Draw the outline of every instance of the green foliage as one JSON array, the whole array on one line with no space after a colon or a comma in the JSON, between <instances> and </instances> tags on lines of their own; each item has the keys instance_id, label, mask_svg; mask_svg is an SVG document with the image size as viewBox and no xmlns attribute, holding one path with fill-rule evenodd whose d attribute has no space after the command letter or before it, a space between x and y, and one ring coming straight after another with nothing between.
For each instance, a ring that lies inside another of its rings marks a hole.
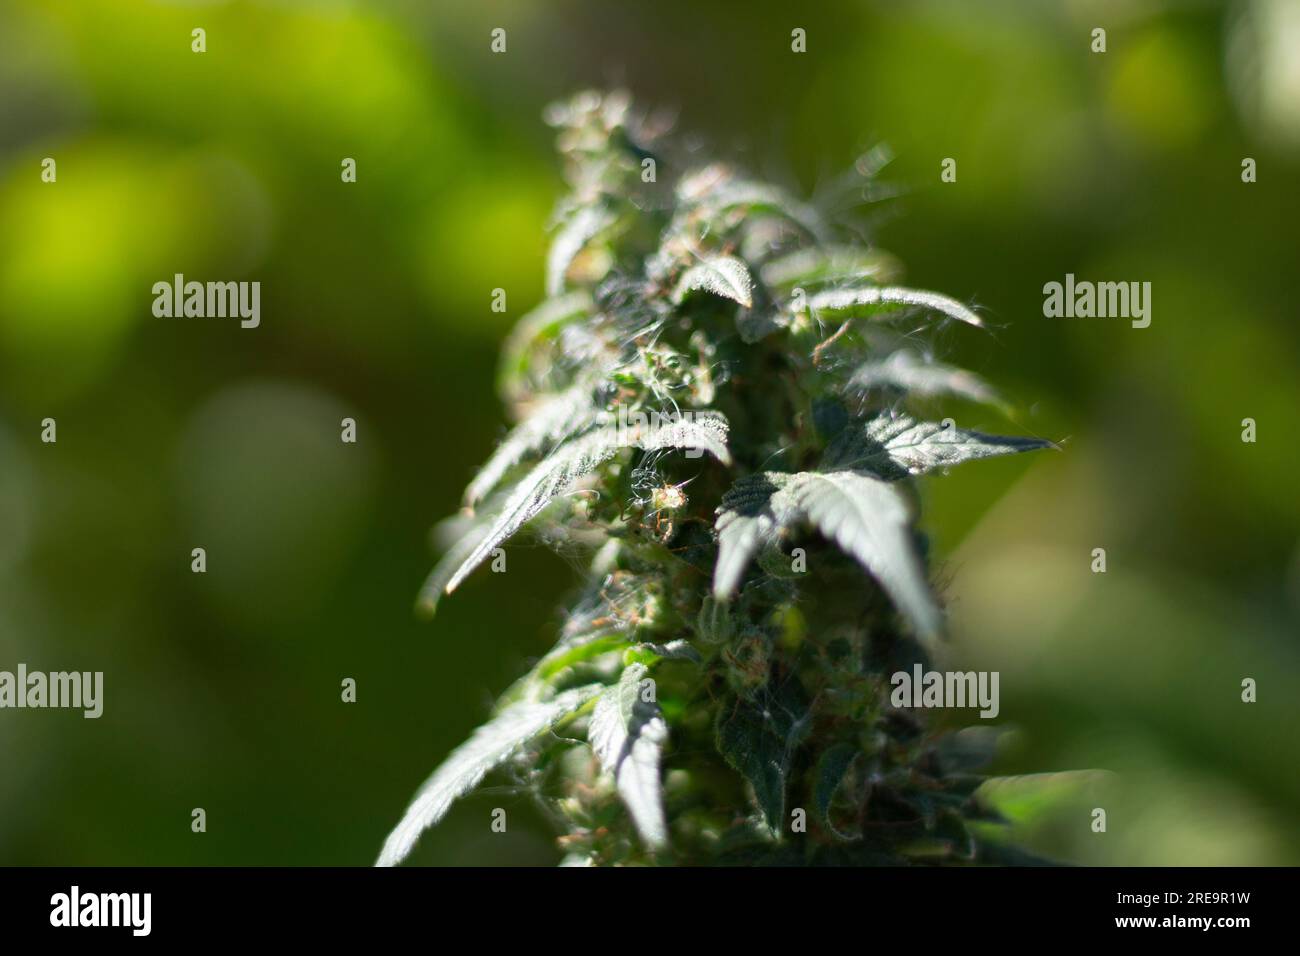
<instances>
[{"instance_id":1,"label":"green foliage","mask_svg":"<svg viewBox=\"0 0 1300 956\"><path fill-rule=\"evenodd\" d=\"M888 705L889 674L933 653L944 622L914 522L913 476L970 460L1046 447L1040 439L995 437L913 418L904 409L914 399L946 395L995 402L993 391L968 372L917 360L889 324L911 315L980 326L978 315L946 296L889 285L897 268L884 254L845 243L817 211L719 164L685 172L669 185L675 155L620 95L585 94L551 111L572 192L560 205L548 268L549 299L521 320L506 346L499 386L520 421L468 488L455 542L431 576L422 599L428 609L524 527L588 561L589 570L555 648L503 697L496 716L434 774L386 845L380 863L400 862L416 838L492 768L509 763L556 820L570 863L844 862L969 862L985 858L966 821L989 816L971 797L978 779L953 763L914 714ZM550 732L566 721L587 739ZM791 826L793 811L807 808L807 826ZM660 182L642 175L653 158Z\"/></svg>"}]
</instances>

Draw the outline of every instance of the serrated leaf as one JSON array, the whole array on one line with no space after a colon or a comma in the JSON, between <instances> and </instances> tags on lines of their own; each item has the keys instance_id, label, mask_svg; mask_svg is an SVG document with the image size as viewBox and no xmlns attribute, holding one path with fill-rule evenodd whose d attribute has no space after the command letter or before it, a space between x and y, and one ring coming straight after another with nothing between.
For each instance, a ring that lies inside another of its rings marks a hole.
<instances>
[{"instance_id":1,"label":"serrated leaf","mask_svg":"<svg viewBox=\"0 0 1300 956\"><path fill-rule=\"evenodd\" d=\"M720 413L708 412L659 424L636 425L627 427L612 425L584 435L561 445L530 471L514 488L490 528L446 583L445 592L450 593L503 542L514 534L556 497L572 489L575 484L626 447L654 450L671 448L708 451L726 464L731 460L726 447L727 421Z\"/></svg>"},{"instance_id":2,"label":"serrated leaf","mask_svg":"<svg viewBox=\"0 0 1300 956\"><path fill-rule=\"evenodd\" d=\"M706 451L724 464L731 464L731 458L727 446L729 427L726 417L716 412L693 412L682 417L642 429L635 428L631 430L630 443L644 450L671 449L687 450L689 456L697 457L700 452Z\"/></svg>"},{"instance_id":3,"label":"serrated leaf","mask_svg":"<svg viewBox=\"0 0 1300 956\"><path fill-rule=\"evenodd\" d=\"M469 573L487 558L495 548L514 534L553 499L569 490L580 480L613 456L619 448L616 429L603 429L562 445L529 472L512 491L503 509L485 534L447 582L444 592L451 593Z\"/></svg>"},{"instance_id":4,"label":"serrated leaf","mask_svg":"<svg viewBox=\"0 0 1300 956\"><path fill-rule=\"evenodd\" d=\"M680 278L673 297L675 303L679 303L692 291L702 290L734 301L749 309L752 305L753 280L745 263L735 257L719 256L704 261L686 270Z\"/></svg>"},{"instance_id":5,"label":"serrated leaf","mask_svg":"<svg viewBox=\"0 0 1300 956\"><path fill-rule=\"evenodd\" d=\"M858 747L851 744L841 742L828 748L822 754L818 761L814 777L814 806L819 820L830 832L843 839L854 838L851 834L841 833L834 825L830 818L831 805L850 767L860 751Z\"/></svg>"},{"instance_id":6,"label":"serrated leaf","mask_svg":"<svg viewBox=\"0 0 1300 956\"><path fill-rule=\"evenodd\" d=\"M880 584L922 638L934 637L941 630L942 618L914 543L909 503L894 485L868 475L849 471L800 473L780 494L790 497L793 509L800 511L822 534L859 561Z\"/></svg>"},{"instance_id":7,"label":"serrated leaf","mask_svg":"<svg viewBox=\"0 0 1300 956\"><path fill-rule=\"evenodd\" d=\"M937 312L971 325L979 327L983 325L982 320L963 304L952 298L931 292L895 286L857 286L843 289L829 290L817 293L809 299L809 306L814 312L837 311L854 311L864 314L886 313L909 307L915 307Z\"/></svg>"},{"instance_id":8,"label":"serrated leaf","mask_svg":"<svg viewBox=\"0 0 1300 956\"><path fill-rule=\"evenodd\" d=\"M580 433L600 420L606 413L592 402L592 386L584 382L548 399L527 418L510 431L464 492L464 502L467 507L474 507L494 488L508 470L530 454Z\"/></svg>"},{"instance_id":9,"label":"serrated leaf","mask_svg":"<svg viewBox=\"0 0 1300 956\"><path fill-rule=\"evenodd\" d=\"M735 593L747 567L754 557L780 531L781 523L771 509L773 497L790 476L777 473L760 473L739 479L723 497L716 522L719 549L714 571L713 591L716 598L724 601Z\"/></svg>"},{"instance_id":10,"label":"serrated leaf","mask_svg":"<svg viewBox=\"0 0 1300 956\"><path fill-rule=\"evenodd\" d=\"M848 437L827 455L839 467L862 468L884 477L901 477L905 475L920 475L938 468L948 468L963 462L1054 447L1052 442L1039 438L994 436L933 422L918 422L908 416L881 415L867 422L862 434Z\"/></svg>"},{"instance_id":11,"label":"serrated leaf","mask_svg":"<svg viewBox=\"0 0 1300 956\"><path fill-rule=\"evenodd\" d=\"M657 704L643 699L642 682L648 673L647 665L637 662L625 668L618 683L605 691L597 701L589 725L588 738L603 768L614 777L618 793L627 807L639 834L649 848L658 849L667 844L667 826L664 814L660 765L663 746L667 739L668 729Z\"/></svg>"},{"instance_id":12,"label":"serrated leaf","mask_svg":"<svg viewBox=\"0 0 1300 956\"><path fill-rule=\"evenodd\" d=\"M402 819L386 839L376 866L392 866L401 862L410 852L421 833L436 824L446 813L454 801L476 787L486 774L509 759L530 741L572 716L604 689L602 685L590 685L565 692L545 703L527 702L510 707L476 730L470 738L453 752L420 789Z\"/></svg>"},{"instance_id":13,"label":"serrated leaf","mask_svg":"<svg viewBox=\"0 0 1300 956\"><path fill-rule=\"evenodd\" d=\"M979 377L965 370L935 362L925 362L912 351L904 349L892 354L886 359L867 362L859 366L846 383L845 390L867 391L876 388L893 388L921 397L949 395L985 404L1000 405L1001 401L994 390Z\"/></svg>"},{"instance_id":14,"label":"serrated leaf","mask_svg":"<svg viewBox=\"0 0 1300 956\"><path fill-rule=\"evenodd\" d=\"M724 702L716 728L715 741L719 752L730 766L742 774L750 784L770 834L779 838L784 829L786 780L794 753L809 728L807 704L795 678L789 678L777 689L763 688L753 700L738 697L732 702Z\"/></svg>"},{"instance_id":15,"label":"serrated leaf","mask_svg":"<svg viewBox=\"0 0 1300 956\"><path fill-rule=\"evenodd\" d=\"M796 524L809 524L855 559L877 580L922 637L931 637L939 632L942 620L913 541L910 508L899 491L883 480L853 471L753 475L724 495L716 525L719 535L719 554L714 573L714 593L720 600L731 596L757 550L774 539L779 532Z\"/></svg>"}]
</instances>

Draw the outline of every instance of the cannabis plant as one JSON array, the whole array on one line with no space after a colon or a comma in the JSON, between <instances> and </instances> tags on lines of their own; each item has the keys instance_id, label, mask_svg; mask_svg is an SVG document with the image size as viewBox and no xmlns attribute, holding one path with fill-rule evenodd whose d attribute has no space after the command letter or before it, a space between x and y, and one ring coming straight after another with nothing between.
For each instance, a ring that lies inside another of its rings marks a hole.
<instances>
[{"instance_id":1,"label":"cannabis plant","mask_svg":"<svg viewBox=\"0 0 1300 956\"><path fill-rule=\"evenodd\" d=\"M429 778L382 849L379 864L397 864L458 799L494 770L505 771L553 818L568 863L852 863L969 862L989 859L990 846L968 824L993 815L979 801L963 736L930 733L918 712L891 704L891 674L935 659L945 620L927 573L926 542L914 526L914 477L974 459L1043 448L1045 440L991 436L912 416L917 406L948 396L994 403L993 391L970 373L929 361L922 347L925 327L953 321L979 327L981 318L954 299L893 284L895 263L875 249L848 241L820 210L720 163L687 169L658 123L631 110L626 96L585 94L550 111L570 190L557 209L543 304L521 319L505 346L499 385L518 422L465 491L464 510L448 527L451 544L421 597L429 611L526 526L586 570L551 651L500 698L492 717Z\"/></svg>"}]
</instances>

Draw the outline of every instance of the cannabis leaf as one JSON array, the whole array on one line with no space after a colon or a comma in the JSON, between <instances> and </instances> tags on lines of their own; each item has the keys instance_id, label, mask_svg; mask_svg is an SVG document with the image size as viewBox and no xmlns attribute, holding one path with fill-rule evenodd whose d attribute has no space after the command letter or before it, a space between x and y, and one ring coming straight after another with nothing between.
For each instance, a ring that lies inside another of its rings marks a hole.
<instances>
[{"instance_id":1,"label":"cannabis leaf","mask_svg":"<svg viewBox=\"0 0 1300 956\"><path fill-rule=\"evenodd\" d=\"M753 280L745 263L733 257L719 256L704 261L686 270L680 279L673 297L675 302L680 303L690 291L702 290L732 300L747 308L752 307Z\"/></svg>"},{"instance_id":2,"label":"cannabis leaf","mask_svg":"<svg viewBox=\"0 0 1300 956\"><path fill-rule=\"evenodd\" d=\"M590 314L593 304L591 293L583 288L560 296L549 298L519 319L503 346L497 381L504 392L529 370L529 351L540 341L551 341L569 324Z\"/></svg>"},{"instance_id":3,"label":"cannabis leaf","mask_svg":"<svg viewBox=\"0 0 1300 956\"><path fill-rule=\"evenodd\" d=\"M941 617L915 546L909 505L897 488L872 476L850 471L802 473L782 492L791 498L790 510L802 513L823 535L833 540L845 551L857 559L879 582L922 637L934 636L941 628Z\"/></svg>"},{"instance_id":4,"label":"cannabis leaf","mask_svg":"<svg viewBox=\"0 0 1300 956\"><path fill-rule=\"evenodd\" d=\"M826 749L818 760L815 773L814 798L814 807L820 822L829 830L842 839L852 839L853 835L841 833L834 825L830 818L831 805L845 778L854 760L860 752L859 747L849 743L841 742Z\"/></svg>"},{"instance_id":5,"label":"cannabis leaf","mask_svg":"<svg viewBox=\"0 0 1300 956\"><path fill-rule=\"evenodd\" d=\"M850 311L870 315L877 313L895 311L902 308L917 307L941 313L976 327L983 326L982 320L974 313L955 299L935 293L902 287L884 286L860 286L819 292L809 299L809 305L813 312Z\"/></svg>"},{"instance_id":6,"label":"cannabis leaf","mask_svg":"<svg viewBox=\"0 0 1300 956\"><path fill-rule=\"evenodd\" d=\"M500 480L509 469L520 462L528 454L578 434L602 418L602 410L592 402L592 389L590 383L585 382L574 386L548 400L509 433L466 489L464 499L467 507L474 507Z\"/></svg>"},{"instance_id":7,"label":"cannabis leaf","mask_svg":"<svg viewBox=\"0 0 1300 956\"><path fill-rule=\"evenodd\" d=\"M846 433L828 453L828 459L837 466L864 469L884 477L894 478L923 474L937 468L945 468L968 461L1053 447L1053 442L1038 438L995 436L934 422L918 422L905 415L896 416L882 415L871 419L860 433Z\"/></svg>"},{"instance_id":8,"label":"cannabis leaf","mask_svg":"<svg viewBox=\"0 0 1300 956\"><path fill-rule=\"evenodd\" d=\"M759 548L771 543L781 531L799 524L810 524L854 558L877 580L923 638L939 632L942 620L915 547L908 502L894 486L878 478L852 470L805 472L792 475L770 473L738 484L724 497L715 526L719 534L719 553L714 576L714 595L723 600L732 594L745 568Z\"/></svg>"},{"instance_id":9,"label":"cannabis leaf","mask_svg":"<svg viewBox=\"0 0 1300 956\"><path fill-rule=\"evenodd\" d=\"M751 786L769 832L778 838L784 826L786 781L794 751L809 729L808 706L796 681L788 680L775 688L763 687L755 699L736 698L720 714L715 733L717 749L728 764L744 776Z\"/></svg>"},{"instance_id":10,"label":"cannabis leaf","mask_svg":"<svg viewBox=\"0 0 1300 956\"><path fill-rule=\"evenodd\" d=\"M448 583L485 537L490 529L492 523L487 520L476 520L458 517L450 520L463 528L461 534L447 549L425 580L420 590L416 606L419 611L427 616L433 615Z\"/></svg>"},{"instance_id":11,"label":"cannabis leaf","mask_svg":"<svg viewBox=\"0 0 1300 956\"><path fill-rule=\"evenodd\" d=\"M734 594L749 563L761 548L773 541L784 525L793 523L798 517L792 514L777 515L773 509L781 503L774 500L777 493L789 480L788 474L765 473L748 476L736 482L723 498L715 525L718 536L718 554L714 571L714 596L723 600Z\"/></svg>"},{"instance_id":12,"label":"cannabis leaf","mask_svg":"<svg viewBox=\"0 0 1300 956\"><path fill-rule=\"evenodd\" d=\"M863 392L876 388L893 388L921 397L949 395L985 404L1001 404L997 394L988 384L971 372L939 363L924 361L913 351L904 349L893 353L886 358L869 361L858 366L845 385L845 390Z\"/></svg>"},{"instance_id":13,"label":"cannabis leaf","mask_svg":"<svg viewBox=\"0 0 1300 956\"><path fill-rule=\"evenodd\" d=\"M648 449L680 448L706 450L725 463L731 461L726 448L727 420L718 412L696 418L684 418L656 426L606 427L582 436L562 445L536 466L516 486L490 528L446 583L445 592L450 593L503 542L510 537L556 497L572 489L574 485L625 447Z\"/></svg>"},{"instance_id":14,"label":"cannabis leaf","mask_svg":"<svg viewBox=\"0 0 1300 956\"><path fill-rule=\"evenodd\" d=\"M502 764L530 741L573 715L603 690L603 685L594 684L567 691L544 703L526 702L507 708L486 724L477 729L467 742L456 749L420 789L402 819L386 839L376 866L394 866L409 854L420 834L437 823L456 799L473 789L489 771Z\"/></svg>"},{"instance_id":15,"label":"cannabis leaf","mask_svg":"<svg viewBox=\"0 0 1300 956\"><path fill-rule=\"evenodd\" d=\"M559 231L548 252L546 272L546 291L548 296L556 296L564 291L566 273L573 261L589 241L615 222L616 216L613 210L604 205L580 207L564 224Z\"/></svg>"},{"instance_id":16,"label":"cannabis leaf","mask_svg":"<svg viewBox=\"0 0 1300 956\"><path fill-rule=\"evenodd\" d=\"M607 689L597 701L590 723L588 738L604 769L614 776L617 788L642 838L649 847L656 849L666 845L667 833L661 789L660 760L668 729L656 703L644 699L644 681L650 669L639 661L625 668L618 683Z\"/></svg>"},{"instance_id":17,"label":"cannabis leaf","mask_svg":"<svg viewBox=\"0 0 1300 956\"><path fill-rule=\"evenodd\" d=\"M809 284L838 281L848 279L881 282L891 279L898 272L898 264L892 257L879 251L849 246L803 247L773 259L762 265L760 276L769 287L786 288L800 283Z\"/></svg>"}]
</instances>

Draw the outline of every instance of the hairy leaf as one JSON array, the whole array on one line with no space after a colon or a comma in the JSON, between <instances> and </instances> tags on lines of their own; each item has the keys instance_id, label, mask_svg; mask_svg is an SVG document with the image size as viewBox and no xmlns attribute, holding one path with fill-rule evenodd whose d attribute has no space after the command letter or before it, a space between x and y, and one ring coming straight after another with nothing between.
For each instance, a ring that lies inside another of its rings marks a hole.
<instances>
[{"instance_id":1,"label":"hairy leaf","mask_svg":"<svg viewBox=\"0 0 1300 956\"><path fill-rule=\"evenodd\" d=\"M466 507L474 507L494 488L507 471L529 454L577 434L596 423L604 413L592 400L591 383L582 383L550 398L508 434L466 489L464 499Z\"/></svg>"},{"instance_id":2,"label":"hairy leaf","mask_svg":"<svg viewBox=\"0 0 1300 956\"><path fill-rule=\"evenodd\" d=\"M845 246L804 247L773 259L762 266L760 274L764 282L771 287L788 288L802 283L809 284L847 280L869 280L875 282L887 281L898 273L898 264L892 257L876 250Z\"/></svg>"},{"instance_id":3,"label":"hairy leaf","mask_svg":"<svg viewBox=\"0 0 1300 956\"><path fill-rule=\"evenodd\" d=\"M957 300L936 293L902 287L884 286L859 286L820 292L810 297L809 306L814 312L847 311L862 314L886 313L904 308L915 307L937 312L974 326L982 326L982 319Z\"/></svg>"},{"instance_id":4,"label":"hairy leaf","mask_svg":"<svg viewBox=\"0 0 1300 956\"><path fill-rule=\"evenodd\" d=\"M448 583L485 537L490 529L490 521L483 520L474 523L471 519L461 535L444 553L422 585L417 600L417 609L428 617L433 615Z\"/></svg>"},{"instance_id":5,"label":"hairy leaf","mask_svg":"<svg viewBox=\"0 0 1300 956\"><path fill-rule=\"evenodd\" d=\"M768 829L772 835L779 837L784 830L786 781L794 751L809 729L808 707L796 680L792 678L776 688L763 688L754 700L739 698L725 704L720 714L715 737L718 750L729 765L742 774L749 782Z\"/></svg>"},{"instance_id":6,"label":"hairy leaf","mask_svg":"<svg viewBox=\"0 0 1300 956\"><path fill-rule=\"evenodd\" d=\"M849 471L800 473L781 493L791 499L793 509L803 514L821 533L859 561L878 581L921 637L934 637L941 629L941 614L930 589L925 571L916 550L908 502L894 485L868 475Z\"/></svg>"},{"instance_id":7,"label":"hairy leaf","mask_svg":"<svg viewBox=\"0 0 1300 956\"><path fill-rule=\"evenodd\" d=\"M536 466L514 489L490 528L447 582L445 592L450 593L503 542L509 538L556 497L572 489L576 483L614 456L622 447L637 447L648 450L673 448L706 450L725 463L730 461L726 446L727 427L725 418L717 412L655 425L609 426L587 434L562 445Z\"/></svg>"},{"instance_id":8,"label":"hairy leaf","mask_svg":"<svg viewBox=\"0 0 1300 956\"><path fill-rule=\"evenodd\" d=\"M702 290L732 300L747 308L752 307L753 280L745 263L737 258L726 256L719 256L700 263L686 270L679 281L674 294L674 301L680 303L690 291Z\"/></svg>"},{"instance_id":9,"label":"hairy leaf","mask_svg":"<svg viewBox=\"0 0 1300 956\"><path fill-rule=\"evenodd\" d=\"M842 839L852 839L856 835L839 832L830 818L831 805L853 762L859 752L859 748L851 744L841 742L830 747L819 757L814 778L814 805L819 821L829 830Z\"/></svg>"},{"instance_id":10,"label":"hairy leaf","mask_svg":"<svg viewBox=\"0 0 1300 956\"><path fill-rule=\"evenodd\" d=\"M645 843L655 850L667 843L667 828L663 807L660 761L668 729L656 703L643 699L643 682L649 671L645 664L633 663L624 669L619 682L605 691L597 701L589 726L588 737L604 769L614 777L617 789Z\"/></svg>"},{"instance_id":11,"label":"hairy leaf","mask_svg":"<svg viewBox=\"0 0 1300 956\"><path fill-rule=\"evenodd\" d=\"M858 561L881 585L923 638L939 632L941 619L914 543L907 501L898 490L886 482L869 475L843 470L785 475L770 473L741 481L724 497L715 526L719 534L719 554L714 573L714 595L723 599L733 594L748 564L760 548L774 540L784 528L808 523Z\"/></svg>"},{"instance_id":12,"label":"hairy leaf","mask_svg":"<svg viewBox=\"0 0 1300 956\"><path fill-rule=\"evenodd\" d=\"M699 453L706 451L724 464L731 464L731 457L727 447L728 429L727 419L718 412L698 412L643 430L633 430L630 443L647 451L672 448L686 450L689 456L698 457Z\"/></svg>"},{"instance_id":13,"label":"hairy leaf","mask_svg":"<svg viewBox=\"0 0 1300 956\"><path fill-rule=\"evenodd\" d=\"M972 372L939 363L925 361L909 350L900 350L883 359L866 362L856 369L845 385L846 390L865 391L876 388L894 388L921 397L948 395L986 404L1001 404L997 394L990 386Z\"/></svg>"},{"instance_id":14,"label":"hairy leaf","mask_svg":"<svg viewBox=\"0 0 1300 956\"><path fill-rule=\"evenodd\" d=\"M713 587L715 598L726 599L735 593L747 567L759 550L779 533L782 522L772 511L773 496L789 479L788 475L777 473L760 473L738 480L722 499L715 526L718 536L718 556L715 565Z\"/></svg>"},{"instance_id":15,"label":"hairy leaf","mask_svg":"<svg viewBox=\"0 0 1300 956\"><path fill-rule=\"evenodd\" d=\"M923 474L937 468L947 468L963 462L1054 447L1052 442L1037 438L994 436L933 422L918 422L907 416L880 415L869 421L862 434L849 436L829 456L837 466L864 469L884 477L898 477Z\"/></svg>"},{"instance_id":16,"label":"hairy leaf","mask_svg":"<svg viewBox=\"0 0 1300 956\"><path fill-rule=\"evenodd\" d=\"M436 824L446 813L454 801L474 788L488 772L506 761L531 740L573 715L603 690L602 685L590 685L566 692L545 703L526 702L510 707L481 727L463 744L456 749L420 789L403 818L386 839L376 866L392 866L401 862L410 852L421 833Z\"/></svg>"},{"instance_id":17,"label":"hairy leaf","mask_svg":"<svg viewBox=\"0 0 1300 956\"><path fill-rule=\"evenodd\" d=\"M451 594L469 573L487 558L495 548L515 533L557 496L568 491L580 480L613 456L619 448L616 429L603 429L562 445L534 468L515 488L491 527L447 582L445 592Z\"/></svg>"},{"instance_id":18,"label":"hairy leaf","mask_svg":"<svg viewBox=\"0 0 1300 956\"><path fill-rule=\"evenodd\" d=\"M603 204L579 208L568 218L557 233L548 253L546 271L546 291L548 296L556 296L564 291L566 274L573 261L589 241L613 223L616 217L613 211Z\"/></svg>"}]
</instances>

